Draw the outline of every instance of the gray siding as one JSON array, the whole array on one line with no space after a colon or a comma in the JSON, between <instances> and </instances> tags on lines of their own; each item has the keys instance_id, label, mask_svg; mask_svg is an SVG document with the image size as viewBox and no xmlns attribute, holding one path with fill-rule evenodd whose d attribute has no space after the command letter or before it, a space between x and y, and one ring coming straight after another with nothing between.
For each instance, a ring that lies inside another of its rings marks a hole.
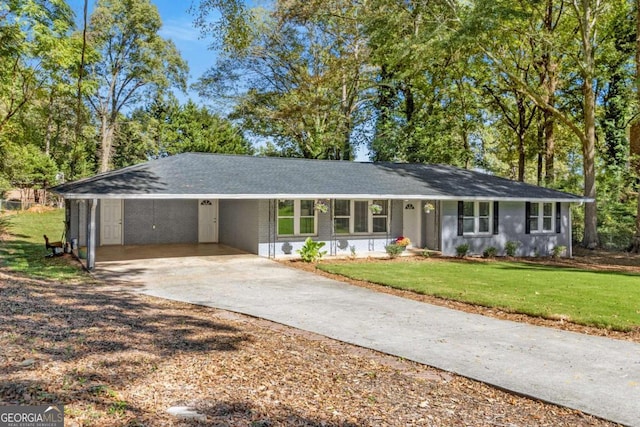
<instances>
[{"instance_id":1,"label":"gray siding","mask_svg":"<svg viewBox=\"0 0 640 427\"><path fill-rule=\"evenodd\" d=\"M219 242L251 253L258 253L259 219L261 202L257 200L219 200Z\"/></svg>"},{"instance_id":2,"label":"gray siding","mask_svg":"<svg viewBox=\"0 0 640 427\"><path fill-rule=\"evenodd\" d=\"M331 255L351 255L351 246L355 247L356 254L361 255L368 252L385 252L384 247L394 238L402 234L402 215L403 205L402 201L391 201L390 233L384 234L360 235L345 235L333 236L332 216L330 212L324 213L318 213L318 236L311 236L314 241L321 241L326 243L324 249ZM270 255L270 246L276 257L293 254L303 246L307 236L277 237L275 227L275 209L272 213L272 223L269 222L269 201L263 199L260 203L259 228L259 249L258 254L265 257ZM273 240L275 235L275 241L270 242L270 235Z\"/></svg>"},{"instance_id":3,"label":"gray siding","mask_svg":"<svg viewBox=\"0 0 640 427\"><path fill-rule=\"evenodd\" d=\"M198 200L125 200L123 224L124 230L124 245L187 243L198 243Z\"/></svg>"},{"instance_id":4,"label":"gray siding","mask_svg":"<svg viewBox=\"0 0 640 427\"><path fill-rule=\"evenodd\" d=\"M499 202L499 233L485 236L457 236L457 201L443 201L441 205L442 241L442 254L450 256L456 255L456 247L461 244L468 243L470 247L470 254L481 255L485 249L492 246L498 249L498 253L503 255L506 241L519 241L520 245L517 252L517 256L547 256L552 254L554 248L558 246L566 246L569 252L571 243L570 216L569 203L561 203L561 233L554 233L525 234L525 202Z\"/></svg>"},{"instance_id":5,"label":"gray siding","mask_svg":"<svg viewBox=\"0 0 640 427\"><path fill-rule=\"evenodd\" d=\"M90 200L65 200L65 207L66 229L66 240L70 242L73 239L78 239L78 246L87 246L89 233L88 226L90 222ZM98 207L96 210L96 245L99 245L100 237L100 229L99 227L100 211ZM84 213L84 230L81 229L81 214Z\"/></svg>"},{"instance_id":6,"label":"gray siding","mask_svg":"<svg viewBox=\"0 0 640 427\"><path fill-rule=\"evenodd\" d=\"M66 238L69 242L73 239L78 239L78 246L87 246L87 241L88 231L85 226L89 223L89 211L88 207L90 202L87 200L67 200L65 203L66 229L67 231ZM81 215L84 214L84 230L81 229Z\"/></svg>"},{"instance_id":7,"label":"gray siding","mask_svg":"<svg viewBox=\"0 0 640 427\"><path fill-rule=\"evenodd\" d=\"M65 200L65 219L66 237L68 241L79 238L79 204L83 202L77 200Z\"/></svg>"}]
</instances>

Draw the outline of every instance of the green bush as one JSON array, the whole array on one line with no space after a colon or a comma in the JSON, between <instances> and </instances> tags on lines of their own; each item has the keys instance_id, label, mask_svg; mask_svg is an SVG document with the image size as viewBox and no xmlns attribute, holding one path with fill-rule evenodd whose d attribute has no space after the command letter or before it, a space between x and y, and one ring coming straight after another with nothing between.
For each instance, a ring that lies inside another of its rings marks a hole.
<instances>
[{"instance_id":1,"label":"green bush","mask_svg":"<svg viewBox=\"0 0 640 427\"><path fill-rule=\"evenodd\" d=\"M522 244L518 241L507 241L505 245L505 252L507 256L511 257L515 257L518 247Z\"/></svg>"},{"instance_id":2,"label":"green bush","mask_svg":"<svg viewBox=\"0 0 640 427\"><path fill-rule=\"evenodd\" d=\"M357 256L356 246L351 244L350 249L351 258L355 259Z\"/></svg>"},{"instance_id":3,"label":"green bush","mask_svg":"<svg viewBox=\"0 0 640 427\"><path fill-rule=\"evenodd\" d=\"M391 243L385 246L385 250L390 257L390 258L394 258L401 254L405 249L405 246L400 245L393 243Z\"/></svg>"},{"instance_id":4,"label":"green bush","mask_svg":"<svg viewBox=\"0 0 640 427\"><path fill-rule=\"evenodd\" d=\"M326 242L314 242L310 237L305 240L305 243L301 249L296 252L300 254L302 260L305 262L316 262L322 258L328 251L320 251L325 246Z\"/></svg>"},{"instance_id":5,"label":"green bush","mask_svg":"<svg viewBox=\"0 0 640 427\"><path fill-rule=\"evenodd\" d=\"M464 257L468 254L469 250L469 244L467 243L466 243L458 245L455 249L456 249L456 253L458 257Z\"/></svg>"},{"instance_id":6,"label":"green bush","mask_svg":"<svg viewBox=\"0 0 640 427\"><path fill-rule=\"evenodd\" d=\"M566 253L567 247L562 245L558 245L560 246L555 246L552 251L552 257L554 258L558 258L565 255Z\"/></svg>"},{"instance_id":7,"label":"green bush","mask_svg":"<svg viewBox=\"0 0 640 427\"><path fill-rule=\"evenodd\" d=\"M483 257L486 258L495 258L497 255L497 248L496 248L492 246L487 248L483 251Z\"/></svg>"}]
</instances>

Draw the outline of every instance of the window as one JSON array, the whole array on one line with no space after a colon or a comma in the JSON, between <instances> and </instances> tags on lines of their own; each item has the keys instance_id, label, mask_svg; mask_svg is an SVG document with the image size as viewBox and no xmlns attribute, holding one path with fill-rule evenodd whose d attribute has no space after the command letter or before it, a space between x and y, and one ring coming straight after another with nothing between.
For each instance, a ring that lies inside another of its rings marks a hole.
<instances>
[{"instance_id":1,"label":"window","mask_svg":"<svg viewBox=\"0 0 640 427\"><path fill-rule=\"evenodd\" d=\"M384 200L374 200L373 204L381 207L380 212L372 211L372 219L373 233L387 233L388 215L388 202Z\"/></svg>"},{"instance_id":2,"label":"window","mask_svg":"<svg viewBox=\"0 0 640 427\"><path fill-rule=\"evenodd\" d=\"M316 217L315 204L315 200L278 200L278 215L277 224L279 236L308 235L315 235L317 222Z\"/></svg>"},{"instance_id":3,"label":"window","mask_svg":"<svg viewBox=\"0 0 640 427\"><path fill-rule=\"evenodd\" d=\"M336 234L350 234L351 214L351 204L349 200L336 200L334 206L334 226Z\"/></svg>"},{"instance_id":4,"label":"window","mask_svg":"<svg viewBox=\"0 0 640 427\"><path fill-rule=\"evenodd\" d=\"M555 218L554 211L554 203L550 202L544 202L540 203L528 203L528 231L532 233L537 233L554 232L555 228L554 219Z\"/></svg>"},{"instance_id":5,"label":"window","mask_svg":"<svg viewBox=\"0 0 640 427\"><path fill-rule=\"evenodd\" d=\"M386 233L388 228L388 200L335 200L334 205L334 229L336 234L355 234Z\"/></svg>"},{"instance_id":6,"label":"window","mask_svg":"<svg viewBox=\"0 0 640 427\"><path fill-rule=\"evenodd\" d=\"M491 233L491 202L468 202L466 201L461 203L462 213L462 234L487 234Z\"/></svg>"}]
</instances>

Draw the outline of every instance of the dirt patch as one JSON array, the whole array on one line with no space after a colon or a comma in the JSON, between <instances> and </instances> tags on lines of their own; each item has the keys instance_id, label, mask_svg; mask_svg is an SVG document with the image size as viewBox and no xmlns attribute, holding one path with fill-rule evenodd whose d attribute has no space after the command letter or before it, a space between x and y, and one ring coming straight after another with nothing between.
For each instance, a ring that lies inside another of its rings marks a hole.
<instances>
[{"instance_id":1,"label":"dirt patch","mask_svg":"<svg viewBox=\"0 0 640 427\"><path fill-rule=\"evenodd\" d=\"M25 278L4 269L0 269L0 371L0 405L64 403L67 426L93 425L116 426L199 425L196 421L178 420L165 411L171 406L191 406L206 417L206 425L233 426L465 426L610 426L614 424L574 411L508 393L486 385L411 362L338 342L266 321L210 308L200 307L131 293L108 284L83 282L71 284Z\"/></svg>"},{"instance_id":2,"label":"dirt patch","mask_svg":"<svg viewBox=\"0 0 640 427\"><path fill-rule=\"evenodd\" d=\"M333 274L317 269L315 265L297 260L282 261L290 266L313 272L327 277L370 289L418 301L446 307L467 312L484 315L500 319L526 323L592 335L631 341L640 343L640 328L627 332L623 332L581 325L569 322L565 319L547 319L490 308L416 293L412 291L400 290L364 281L350 279L343 276ZM620 271L640 274L640 255L636 254L602 251L592 251L578 248L574 253L574 258L519 258L514 261L605 271ZM443 258L436 256L426 258L421 256L405 256L392 259L369 258L368 262L407 262L411 261L430 262L494 262L501 259L468 258L461 260L453 258ZM349 259L337 259L330 262L353 262Z\"/></svg>"}]
</instances>

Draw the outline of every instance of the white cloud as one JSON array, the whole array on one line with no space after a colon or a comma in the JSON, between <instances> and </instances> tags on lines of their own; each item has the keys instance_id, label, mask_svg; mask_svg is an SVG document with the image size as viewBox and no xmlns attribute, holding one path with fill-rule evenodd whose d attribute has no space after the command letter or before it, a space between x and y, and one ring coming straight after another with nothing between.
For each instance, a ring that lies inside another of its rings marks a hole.
<instances>
[{"instance_id":1,"label":"white cloud","mask_svg":"<svg viewBox=\"0 0 640 427\"><path fill-rule=\"evenodd\" d=\"M168 20L164 22L159 34L163 37L171 39L177 44L183 44L179 42L187 42L201 45L205 44L204 40L201 40L199 30L194 27L192 21L188 20Z\"/></svg>"}]
</instances>

